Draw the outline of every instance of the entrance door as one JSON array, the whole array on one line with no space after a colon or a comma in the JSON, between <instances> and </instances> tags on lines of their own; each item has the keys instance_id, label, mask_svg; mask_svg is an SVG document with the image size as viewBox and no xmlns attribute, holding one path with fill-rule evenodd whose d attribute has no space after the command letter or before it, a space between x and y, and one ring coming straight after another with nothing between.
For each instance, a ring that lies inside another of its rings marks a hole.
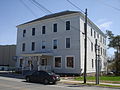
<instances>
[{"instance_id":1,"label":"entrance door","mask_svg":"<svg viewBox=\"0 0 120 90\"><path fill-rule=\"evenodd\" d=\"M42 58L41 63L42 66L47 66L47 58Z\"/></svg>"}]
</instances>

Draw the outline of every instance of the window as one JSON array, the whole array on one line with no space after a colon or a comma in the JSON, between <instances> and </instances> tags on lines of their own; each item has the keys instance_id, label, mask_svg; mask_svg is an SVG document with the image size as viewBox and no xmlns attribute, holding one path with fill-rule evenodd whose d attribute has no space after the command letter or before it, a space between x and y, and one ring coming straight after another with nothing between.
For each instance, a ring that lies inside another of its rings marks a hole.
<instances>
[{"instance_id":1,"label":"window","mask_svg":"<svg viewBox=\"0 0 120 90\"><path fill-rule=\"evenodd\" d=\"M35 42L32 42L32 46L31 50L34 51L35 49Z\"/></svg>"},{"instance_id":2,"label":"window","mask_svg":"<svg viewBox=\"0 0 120 90\"><path fill-rule=\"evenodd\" d=\"M67 62L67 67L69 68L73 68L74 66L74 58L72 57L68 57L66 58Z\"/></svg>"},{"instance_id":3,"label":"window","mask_svg":"<svg viewBox=\"0 0 120 90\"><path fill-rule=\"evenodd\" d=\"M94 38L96 38L96 32L94 30Z\"/></svg>"},{"instance_id":4,"label":"window","mask_svg":"<svg viewBox=\"0 0 120 90\"><path fill-rule=\"evenodd\" d=\"M93 32L92 28L91 27L91 37Z\"/></svg>"},{"instance_id":5,"label":"window","mask_svg":"<svg viewBox=\"0 0 120 90\"><path fill-rule=\"evenodd\" d=\"M47 64L47 59L46 58L42 58L41 63L42 66L46 66Z\"/></svg>"},{"instance_id":6,"label":"window","mask_svg":"<svg viewBox=\"0 0 120 90\"><path fill-rule=\"evenodd\" d=\"M61 66L61 57L55 57L55 67L60 68Z\"/></svg>"},{"instance_id":7,"label":"window","mask_svg":"<svg viewBox=\"0 0 120 90\"><path fill-rule=\"evenodd\" d=\"M43 34L47 33L45 31L46 27L44 26L42 26L42 34Z\"/></svg>"},{"instance_id":8,"label":"window","mask_svg":"<svg viewBox=\"0 0 120 90\"><path fill-rule=\"evenodd\" d=\"M23 30L23 37L25 37L26 31L27 30Z\"/></svg>"},{"instance_id":9,"label":"window","mask_svg":"<svg viewBox=\"0 0 120 90\"><path fill-rule=\"evenodd\" d=\"M23 43L22 46L22 51L25 51L25 43Z\"/></svg>"},{"instance_id":10,"label":"window","mask_svg":"<svg viewBox=\"0 0 120 90\"><path fill-rule=\"evenodd\" d=\"M57 49L57 40L53 40L53 49Z\"/></svg>"},{"instance_id":11,"label":"window","mask_svg":"<svg viewBox=\"0 0 120 90\"><path fill-rule=\"evenodd\" d=\"M99 34L97 34L97 38L99 39Z\"/></svg>"},{"instance_id":12,"label":"window","mask_svg":"<svg viewBox=\"0 0 120 90\"><path fill-rule=\"evenodd\" d=\"M70 38L66 38L66 48L70 48Z\"/></svg>"},{"instance_id":13,"label":"window","mask_svg":"<svg viewBox=\"0 0 120 90\"><path fill-rule=\"evenodd\" d=\"M102 54L102 46L101 48L101 56Z\"/></svg>"},{"instance_id":14,"label":"window","mask_svg":"<svg viewBox=\"0 0 120 90\"><path fill-rule=\"evenodd\" d=\"M70 30L70 21L66 21L66 30Z\"/></svg>"},{"instance_id":15,"label":"window","mask_svg":"<svg viewBox=\"0 0 120 90\"><path fill-rule=\"evenodd\" d=\"M54 24L53 25L53 32L57 32L57 23L56 23Z\"/></svg>"},{"instance_id":16,"label":"window","mask_svg":"<svg viewBox=\"0 0 120 90\"><path fill-rule=\"evenodd\" d=\"M91 51L93 51L93 43L91 41Z\"/></svg>"},{"instance_id":17,"label":"window","mask_svg":"<svg viewBox=\"0 0 120 90\"><path fill-rule=\"evenodd\" d=\"M94 60L92 58L92 68L94 68Z\"/></svg>"},{"instance_id":18,"label":"window","mask_svg":"<svg viewBox=\"0 0 120 90\"><path fill-rule=\"evenodd\" d=\"M45 49L45 41L42 41L42 49Z\"/></svg>"},{"instance_id":19,"label":"window","mask_svg":"<svg viewBox=\"0 0 120 90\"><path fill-rule=\"evenodd\" d=\"M100 36L100 42L102 42L102 36Z\"/></svg>"},{"instance_id":20,"label":"window","mask_svg":"<svg viewBox=\"0 0 120 90\"><path fill-rule=\"evenodd\" d=\"M36 35L35 34L35 28L32 28L32 36Z\"/></svg>"},{"instance_id":21,"label":"window","mask_svg":"<svg viewBox=\"0 0 120 90\"><path fill-rule=\"evenodd\" d=\"M22 67L23 63L23 59L20 59L20 65L19 63L20 67Z\"/></svg>"}]
</instances>

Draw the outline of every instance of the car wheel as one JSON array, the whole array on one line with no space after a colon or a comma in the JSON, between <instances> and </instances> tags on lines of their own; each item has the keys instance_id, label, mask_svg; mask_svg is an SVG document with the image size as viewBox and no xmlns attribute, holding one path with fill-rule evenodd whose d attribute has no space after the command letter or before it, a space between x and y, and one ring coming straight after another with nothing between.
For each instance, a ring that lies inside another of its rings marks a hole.
<instances>
[{"instance_id":1,"label":"car wheel","mask_svg":"<svg viewBox=\"0 0 120 90\"><path fill-rule=\"evenodd\" d=\"M29 82L30 82L30 77L26 77L26 81Z\"/></svg>"},{"instance_id":2,"label":"car wheel","mask_svg":"<svg viewBox=\"0 0 120 90\"><path fill-rule=\"evenodd\" d=\"M48 79L44 79L44 83L45 85L49 83Z\"/></svg>"}]
</instances>

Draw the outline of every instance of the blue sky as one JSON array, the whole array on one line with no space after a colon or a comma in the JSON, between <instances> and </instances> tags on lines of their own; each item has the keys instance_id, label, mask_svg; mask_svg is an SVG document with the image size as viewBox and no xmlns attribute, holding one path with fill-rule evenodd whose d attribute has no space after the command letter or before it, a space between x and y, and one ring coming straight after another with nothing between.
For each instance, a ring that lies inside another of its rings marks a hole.
<instances>
[{"instance_id":1,"label":"blue sky","mask_svg":"<svg viewBox=\"0 0 120 90\"><path fill-rule=\"evenodd\" d=\"M41 9L37 7L32 3L31 4L31 0L0 0L0 36L0 45L12 44L16 44L17 30L16 26L23 23L40 17L51 13L48 12L45 12L41 10ZM101 29L104 33L106 29L111 30L112 30L115 35L120 35L120 10L116 10L116 9L109 7L111 6L116 8L120 8L120 0L69 0L72 2L84 11L86 7L88 10L88 16L95 24L99 26L100 30ZM79 11L78 9L73 6L65 0L35 0L37 1L48 9L52 12L54 13L67 10L78 11ZM21 2L24 2L27 6L26 8L25 5ZM30 8L31 10L31 11L27 9ZM34 13L31 13L32 12Z\"/></svg>"}]
</instances>

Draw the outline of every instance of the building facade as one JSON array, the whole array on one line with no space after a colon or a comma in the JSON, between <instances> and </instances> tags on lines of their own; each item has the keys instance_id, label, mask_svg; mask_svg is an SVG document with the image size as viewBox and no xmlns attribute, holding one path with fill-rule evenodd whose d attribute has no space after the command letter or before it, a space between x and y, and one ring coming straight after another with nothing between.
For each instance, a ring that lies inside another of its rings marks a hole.
<instances>
[{"instance_id":1,"label":"building facade","mask_svg":"<svg viewBox=\"0 0 120 90\"><path fill-rule=\"evenodd\" d=\"M15 67L16 62L15 62L14 58L16 55L16 45L0 45L0 69L4 69L2 68L6 69L5 68L7 69L9 67Z\"/></svg>"},{"instance_id":2,"label":"building facade","mask_svg":"<svg viewBox=\"0 0 120 90\"><path fill-rule=\"evenodd\" d=\"M29 22L22 24L17 26L18 30L17 31L17 42L16 55L18 56L16 65L18 68L22 67L22 70L49 70L53 71L57 73L67 73L78 74L83 73L84 67L84 20L84 16L82 13L75 11L66 11L58 13L57 13L45 16ZM95 72L95 51L94 47L95 43L95 39L99 39L98 40L101 50L101 70L104 70L104 65L106 48L105 41L105 36L103 32L92 22L88 19L88 26L87 24L88 33L87 31L88 36L88 40L87 51L88 49L87 55L88 53L87 60L87 73Z\"/></svg>"}]
</instances>

